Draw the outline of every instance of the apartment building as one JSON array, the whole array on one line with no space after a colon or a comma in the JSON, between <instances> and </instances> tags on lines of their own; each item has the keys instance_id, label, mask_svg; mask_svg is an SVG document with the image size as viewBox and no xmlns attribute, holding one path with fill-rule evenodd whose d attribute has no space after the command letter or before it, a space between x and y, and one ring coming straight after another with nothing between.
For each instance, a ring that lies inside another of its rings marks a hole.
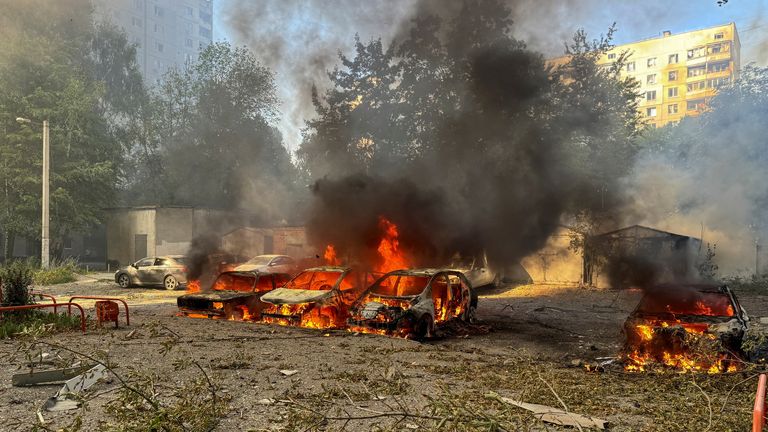
<instances>
[{"instance_id":1,"label":"apartment building","mask_svg":"<svg viewBox=\"0 0 768 432\"><path fill-rule=\"evenodd\" d=\"M634 77L640 84L641 99L639 106L641 113L651 125L658 127L681 120L684 116L697 115L706 109L707 104L720 87L727 85L736 79L740 66L740 43L735 23L675 34L665 30L662 36L616 46L601 57L600 64L607 65L619 58L624 51L630 54L624 68L624 75Z\"/></svg>"},{"instance_id":2,"label":"apartment building","mask_svg":"<svg viewBox=\"0 0 768 432\"><path fill-rule=\"evenodd\" d=\"M213 9L212 0L93 0L94 8L99 19L108 19L126 32L129 40L138 45L137 58L145 80L149 84L154 84L170 68L174 66L182 67L187 61L196 61L199 50L212 43L213 29Z\"/></svg>"}]
</instances>

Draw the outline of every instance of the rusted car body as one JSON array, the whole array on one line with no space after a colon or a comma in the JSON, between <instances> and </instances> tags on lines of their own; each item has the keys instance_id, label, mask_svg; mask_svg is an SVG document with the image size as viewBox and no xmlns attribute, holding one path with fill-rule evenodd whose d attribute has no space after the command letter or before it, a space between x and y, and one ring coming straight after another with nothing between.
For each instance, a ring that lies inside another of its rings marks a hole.
<instances>
[{"instance_id":1,"label":"rusted car body","mask_svg":"<svg viewBox=\"0 0 768 432\"><path fill-rule=\"evenodd\" d=\"M353 305L348 323L350 330L357 331L422 339L434 336L436 331L443 325L453 320L472 322L477 304L477 297L465 275L458 270L413 269L411 270L399 270L387 273L368 288L363 296Z\"/></svg>"},{"instance_id":2,"label":"rusted car body","mask_svg":"<svg viewBox=\"0 0 768 432\"><path fill-rule=\"evenodd\" d=\"M254 320L259 318L261 311L265 305L260 300L262 295L279 287L286 283L290 278L289 274L230 271L221 273L214 282L208 291L183 295L177 298L177 305L181 313L188 316L215 318Z\"/></svg>"},{"instance_id":3,"label":"rusted car body","mask_svg":"<svg viewBox=\"0 0 768 432\"><path fill-rule=\"evenodd\" d=\"M625 344L622 353L627 370L644 370L648 365L659 364L686 370L699 370L714 373L735 370L741 354L741 342L749 323L749 318L728 285L713 285L669 284L656 286L646 292L635 309L624 323Z\"/></svg>"},{"instance_id":4,"label":"rusted car body","mask_svg":"<svg viewBox=\"0 0 768 432\"><path fill-rule=\"evenodd\" d=\"M303 271L282 287L263 295L261 301L268 303L261 314L263 322L313 328L343 328L349 315L349 307L373 279L372 275L347 267L326 266L311 268Z\"/></svg>"}]
</instances>

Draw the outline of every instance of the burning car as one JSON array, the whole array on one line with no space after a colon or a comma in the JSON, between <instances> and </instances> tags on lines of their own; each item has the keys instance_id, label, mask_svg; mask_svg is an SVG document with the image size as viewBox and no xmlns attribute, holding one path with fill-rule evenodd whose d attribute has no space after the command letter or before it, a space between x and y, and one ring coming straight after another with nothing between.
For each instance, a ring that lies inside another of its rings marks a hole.
<instances>
[{"instance_id":1,"label":"burning car","mask_svg":"<svg viewBox=\"0 0 768 432\"><path fill-rule=\"evenodd\" d=\"M262 322L313 328L343 328L349 315L348 309L374 277L368 273L364 273L348 267L326 266L304 270L282 287L268 293L261 297L261 301L268 303L261 314Z\"/></svg>"},{"instance_id":2,"label":"burning car","mask_svg":"<svg viewBox=\"0 0 768 432\"><path fill-rule=\"evenodd\" d=\"M686 371L702 371L716 373L736 370L741 356L741 340L748 327L749 318L728 286L706 285L677 285L658 285L648 290L624 324L626 340L622 353L626 369L632 371L644 371L649 365L660 364Z\"/></svg>"},{"instance_id":3,"label":"burning car","mask_svg":"<svg viewBox=\"0 0 768 432\"><path fill-rule=\"evenodd\" d=\"M297 269L297 265L294 259L285 255L260 255L250 259L234 268L234 270L241 271L253 271L279 273L295 274Z\"/></svg>"},{"instance_id":4,"label":"burning car","mask_svg":"<svg viewBox=\"0 0 768 432\"><path fill-rule=\"evenodd\" d=\"M477 299L466 276L462 272L455 270L413 269L392 271L386 274L369 287L362 298L356 302L351 311L352 316L348 321L350 330L371 333L408 337L421 339L433 336L437 328L447 322L457 319L469 322L473 320L477 303Z\"/></svg>"},{"instance_id":5,"label":"burning car","mask_svg":"<svg viewBox=\"0 0 768 432\"><path fill-rule=\"evenodd\" d=\"M183 295L177 298L177 304L182 314L190 317L209 318L242 319L242 320L257 319L264 305L259 300L263 294L281 286L291 278L288 274L231 271L221 273L214 282L209 292L199 292Z\"/></svg>"}]
</instances>

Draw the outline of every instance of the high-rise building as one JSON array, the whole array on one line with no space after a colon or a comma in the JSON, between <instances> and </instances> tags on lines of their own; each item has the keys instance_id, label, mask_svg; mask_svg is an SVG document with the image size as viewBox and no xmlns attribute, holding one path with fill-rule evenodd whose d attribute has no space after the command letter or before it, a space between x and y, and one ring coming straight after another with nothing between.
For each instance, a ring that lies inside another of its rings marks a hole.
<instances>
[{"instance_id":1,"label":"high-rise building","mask_svg":"<svg viewBox=\"0 0 768 432\"><path fill-rule=\"evenodd\" d=\"M710 98L714 96L719 88L732 82L737 76L740 66L740 43L735 23L681 33L673 35L668 31L664 31L662 36L616 46L601 57L599 64L607 65L616 60L624 51L629 54L623 71L623 75L635 78L640 84L641 99L639 105L640 112L650 124L660 127L671 122L676 122L688 115L697 115L705 109Z\"/></svg>"},{"instance_id":2,"label":"high-rise building","mask_svg":"<svg viewBox=\"0 0 768 432\"><path fill-rule=\"evenodd\" d=\"M154 84L170 68L174 66L182 67L187 61L196 61L199 50L212 43L213 23L213 11L212 0L93 0L95 11L100 19L108 19L126 32L130 42L137 44L137 55L140 68L147 83Z\"/></svg>"}]
</instances>

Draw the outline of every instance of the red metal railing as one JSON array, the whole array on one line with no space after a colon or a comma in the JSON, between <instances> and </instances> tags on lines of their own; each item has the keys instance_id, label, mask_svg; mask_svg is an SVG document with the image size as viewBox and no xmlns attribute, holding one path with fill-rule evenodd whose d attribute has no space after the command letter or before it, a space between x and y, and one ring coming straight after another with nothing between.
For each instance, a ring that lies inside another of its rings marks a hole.
<instances>
[{"instance_id":1,"label":"red metal railing","mask_svg":"<svg viewBox=\"0 0 768 432\"><path fill-rule=\"evenodd\" d=\"M84 334L86 330L85 314L83 308L79 304L75 303L67 302L69 303L47 304L24 305L18 306L8 306L0 307L0 313L10 311L47 308L51 307L56 308L59 306L68 306L68 312L71 316L71 306L76 306L80 310L81 318L81 330Z\"/></svg>"},{"instance_id":2,"label":"red metal railing","mask_svg":"<svg viewBox=\"0 0 768 432\"><path fill-rule=\"evenodd\" d=\"M53 295L41 293L40 292L30 291L30 295L40 297L40 299L45 298L47 298L51 300L54 306L54 313L57 313L57 306L58 306L56 298Z\"/></svg>"},{"instance_id":3,"label":"red metal railing","mask_svg":"<svg viewBox=\"0 0 768 432\"><path fill-rule=\"evenodd\" d=\"M72 300L77 299L103 300L117 301L122 303L124 306L126 314L126 325L130 325L129 310L127 302L121 299L113 297L88 296L74 296L69 299L69 302L72 302Z\"/></svg>"},{"instance_id":4,"label":"red metal railing","mask_svg":"<svg viewBox=\"0 0 768 432\"><path fill-rule=\"evenodd\" d=\"M753 411L753 419L752 432L761 432L765 423L766 408L766 385L767 379L766 374L761 374L759 377L758 386Z\"/></svg>"}]
</instances>

